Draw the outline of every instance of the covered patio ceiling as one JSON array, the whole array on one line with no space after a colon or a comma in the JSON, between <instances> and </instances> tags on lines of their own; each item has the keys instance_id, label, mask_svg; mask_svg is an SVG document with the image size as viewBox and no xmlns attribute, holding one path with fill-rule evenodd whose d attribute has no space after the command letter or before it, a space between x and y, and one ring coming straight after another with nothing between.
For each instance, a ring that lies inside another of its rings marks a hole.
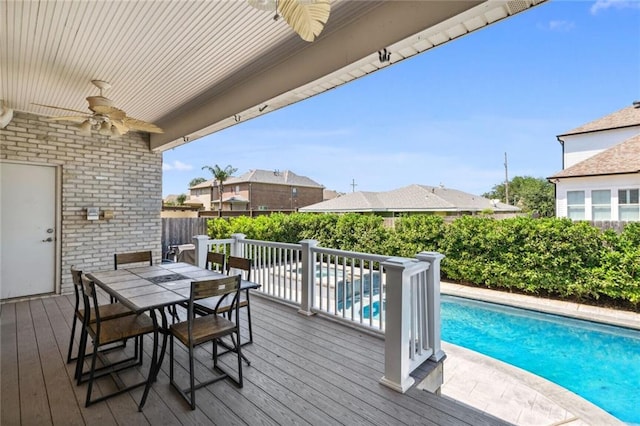
<instances>
[{"instance_id":1,"label":"covered patio ceiling","mask_svg":"<svg viewBox=\"0 0 640 426\"><path fill-rule=\"evenodd\" d=\"M37 106L36 103L89 112L85 98L100 94L90 80L105 80L113 86L104 94L129 116L154 123L164 129L164 134L151 134L150 149L163 151L323 92L535 6L546 0L484 1L480 0L408 1L367 1L333 0L328 22L318 39L311 43L303 41L282 19L274 20L273 13L252 8L245 0L203 1L174 1L0 0L0 102L15 110L48 116L70 115L68 111Z\"/></svg>"}]
</instances>

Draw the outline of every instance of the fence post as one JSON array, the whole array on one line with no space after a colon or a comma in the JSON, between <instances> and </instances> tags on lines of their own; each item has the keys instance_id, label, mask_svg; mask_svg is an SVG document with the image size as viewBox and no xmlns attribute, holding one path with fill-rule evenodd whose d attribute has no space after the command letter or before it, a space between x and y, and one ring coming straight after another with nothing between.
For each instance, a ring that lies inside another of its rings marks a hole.
<instances>
[{"instance_id":1,"label":"fence post","mask_svg":"<svg viewBox=\"0 0 640 426\"><path fill-rule=\"evenodd\" d=\"M429 345L433 350L433 354L430 359L437 362L444 358L445 354L441 347L441 311L440 272L440 265L441 261L445 256L437 252L422 252L415 256L418 260L429 262L431 267L427 270L427 304L428 326Z\"/></svg>"},{"instance_id":2,"label":"fence post","mask_svg":"<svg viewBox=\"0 0 640 426\"><path fill-rule=\"evenodd\" d=\"M246 235L242 233L235 233L230 236L235 241L231 244L230 251L230 255L237 257L245 257L245 249L244 244L240 244L240 241L246 239Z\"/></svg>"},{"instance_id":3,"label":"fence post","mask_svg":"<svg viewBox=\"0 0 640 426\"><path fill-rule=\"evenodd\" d=\"M208 244L210 238L206 235L197 235L193 237L193 242L195 246L195 261L197 266L201 268L206 268L206 263L207 253L209 249Z\"/></svg>"},{"instance_id":4,"label":"fence post","mask_svg":"<svg viewBox=\"0 0 640 426\"><path fill-rule=\"evenodd\" d=\"M403 393L411 387L415 381L410 375L410 323L411 319L410 304L410 286L409 277L405 277L405 270L415 262L415 260L395 257L382 262L387 277L386 296L386 306L385 347L385 365L384 376L380 379L380 383L397 391Z\"/></svg>"},{"instance_id":5,"label":"fence post","mask_svg":"<svg viewBox=\"0 0 640 426\"><path fill-rule=\"evenodd\" d=\"M302 256L302 272L301 295L301 303L298 313L309 316L313 314L311 310L313 306L313 299L314 295L313 288L315 284L315 277L313 261L313 255L310 248L318 246L318 241L316 240L308 239L300 241Z\"/></svg>"}]
</instances>

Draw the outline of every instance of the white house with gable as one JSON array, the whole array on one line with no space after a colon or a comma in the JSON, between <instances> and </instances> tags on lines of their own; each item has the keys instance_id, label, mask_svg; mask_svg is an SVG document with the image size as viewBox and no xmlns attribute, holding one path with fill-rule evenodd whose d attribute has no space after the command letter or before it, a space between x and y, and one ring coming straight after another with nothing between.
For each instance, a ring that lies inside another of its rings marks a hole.
<instances>
[{"instance_id":1,"label":"white house with gable","mask_svg":"<svg viewBox=\"0 0 640 426\"><path fill-rule=\"evenodd\" d=\"M640 102L634 104L611 114L581 126L557 137L563 148L563 170L548 178L556 186L556 217L569 217L574 220L617 221L640 221Z\"/></svg>"}]
</instances>

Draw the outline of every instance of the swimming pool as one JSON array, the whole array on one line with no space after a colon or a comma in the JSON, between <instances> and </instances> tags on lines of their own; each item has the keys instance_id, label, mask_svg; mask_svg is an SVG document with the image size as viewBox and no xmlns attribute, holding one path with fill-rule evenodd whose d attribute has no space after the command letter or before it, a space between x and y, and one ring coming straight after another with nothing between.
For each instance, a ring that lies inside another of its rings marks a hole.
<instances>
[{"instance_id":1,"label":"swimming pool","mask_svg":"<svg viewBox=\"0 0 640 426\"><path fill-rule=\"evenodd\" d=\"M441 307L443 340L468 348L534 373L570 390L605 410L621 420L630 424L640 424L640 332L622 328L481 302L450 296L443 296Z\"/></svg>"}]
</instances>

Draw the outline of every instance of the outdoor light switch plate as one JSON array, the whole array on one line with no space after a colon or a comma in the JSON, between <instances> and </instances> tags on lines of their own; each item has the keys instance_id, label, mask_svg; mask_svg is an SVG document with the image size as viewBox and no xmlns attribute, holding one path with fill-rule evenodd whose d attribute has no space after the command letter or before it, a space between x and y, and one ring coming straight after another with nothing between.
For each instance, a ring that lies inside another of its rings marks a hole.
<instances>
[{"instance_id":1,"label":"outdoor light switch plate","mask_svg":"<svg viewBox=\"0 0 640 426\"><path fill-rule=\"evenodd\" d=\"M99 208L97 207L87 207L87 220L99 220Z\"/></svg>"}]
</instances>

